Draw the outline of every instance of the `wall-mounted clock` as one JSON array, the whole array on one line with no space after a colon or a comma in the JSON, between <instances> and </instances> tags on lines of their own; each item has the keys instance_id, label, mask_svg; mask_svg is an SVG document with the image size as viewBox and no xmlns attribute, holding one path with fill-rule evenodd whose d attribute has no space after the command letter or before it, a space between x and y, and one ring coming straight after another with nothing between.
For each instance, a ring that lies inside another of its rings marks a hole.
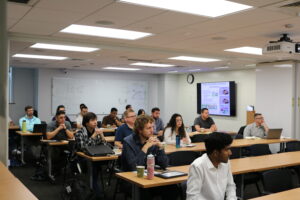
<instances>
[{"instance_id":1,"label":"wall-mounted clock","mask_svg":"<svg viewBox=\"0 0 300 200\"><path fill-rule=\"evenodd\" d=\"M191 84L194 82L194 75L192 74L188 74L187 77L187 81L190 85Z\"/></svg>"}]
</instances>

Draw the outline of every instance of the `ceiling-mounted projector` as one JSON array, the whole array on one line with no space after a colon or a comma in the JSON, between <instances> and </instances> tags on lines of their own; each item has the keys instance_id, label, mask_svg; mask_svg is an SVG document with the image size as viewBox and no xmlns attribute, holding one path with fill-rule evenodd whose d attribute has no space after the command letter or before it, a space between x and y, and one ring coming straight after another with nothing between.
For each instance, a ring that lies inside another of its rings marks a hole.
<instances>
[{"instance_id":1,"label":"ceiling-mounted projector","mask_svg":"<svg viewBox=\"0 0 300 200\"><path fill-rule=\"evenodd\" d=\"M288 36L288 34L283 34L281 38L277 41L271 41L266 45L265 45L263 49L263 53L264 55L281 56L287 56L291 54L299 53L300 47L300 46L298 47L299 44L296 43L291 40Z\"/></svg>"}]
</instances>

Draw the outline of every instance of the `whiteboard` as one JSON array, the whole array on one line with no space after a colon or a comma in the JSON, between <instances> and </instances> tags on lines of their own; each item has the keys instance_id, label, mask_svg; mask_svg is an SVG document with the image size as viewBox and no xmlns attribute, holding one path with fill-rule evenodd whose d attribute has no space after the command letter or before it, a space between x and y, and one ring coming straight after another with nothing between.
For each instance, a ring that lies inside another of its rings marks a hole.
<instances>
[{"instance_id":1,"label":"whiteboard","mask_svg":"<svg viewBox=\"0 0 300 200\"><path fill-rule=\"evenodd\" d=\"M68 78L52 77L52 114L55 114L58 105L65 105L67 114L76 114L80 112L79 105L83 103L88 107L90 112L93 112L97 114L109 114L111 107L116 107L120 113L124 111L127 104L132 105L134 110L143 109L148 110L148 81L113 80L106 80L80 79Z\"/></svg>"}]
</instances>

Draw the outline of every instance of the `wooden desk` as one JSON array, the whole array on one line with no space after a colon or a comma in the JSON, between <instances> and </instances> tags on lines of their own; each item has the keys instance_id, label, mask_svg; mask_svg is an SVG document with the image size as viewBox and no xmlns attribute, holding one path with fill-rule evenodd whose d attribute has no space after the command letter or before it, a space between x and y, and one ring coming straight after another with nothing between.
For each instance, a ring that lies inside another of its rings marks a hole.
<instances>
[{"instance_id":1,"label":"wooden desk","mask_svg":"<svg viewBox=\"0 0 300 200\"><path fill-rule=\"evenodd\" d=\"M17 134L21 136L21 160L22 164L25 164L24 157L24 137L38 136L42 136L44 134L42 133L34 133L28 132L16 131Z\"/></svg>"},{"instance_id":2,"label":"wooden desk","mask_svg":"<svg viewBox=\"0 0 300 200\"><path fill-rule=\"evenodd\" d=\"M105 138L106 142L111 143L113 143L115 140L115 136L106 136Z\"/></svg>"},{"instance_id":3,"label":"wooden desk","mask_svg":"<svg viewBox=\"0 0 300 200\"><path fill-rule=\"evenodd\" d=\"M110 133L115 132L117 128L102 128L103 132L106 133Z\"/></svg>"},{"instance_id":4,"label":"wooden desk","mask_svg":"<svg viewBox=\"0 0 300 200\"><path fill-rule=\"evenodd\" d=\"M3 200L15 200L19 199L30 200L39 200L16 178L13 178L13 179L2 181L0 183L0 199Z\"/></svg>"},{"instance_id":5,"label":"wooden desk","mask_svg":"<svg viewBox=\"0 0 300 200\"><path fill-rule=\"evenodd\" d=\"M81 152L76 152L76 154L82 157L86 158L86 159L94 162L95 161L104 161L113 160L117 160L119 156L118 155L102 156L95 156L97 157L86 155L85 153Z\"/></svg>"},{"instance_id":6,"label":"wooden desk","mask_svg":"<svg viewBox=\"0 0 300 200\"><path fill-rule=\"evenodd\" d=\"M0 161L0 175L1 173L0 180L0 199L3 200L20 199L33 200L37 200L37 198L20 182Z\"/></svg>"},{"instance_id":7,"label":"wooden desk","mask_svg":"<svg viewBox=\"0 0 300 200\"><path fill-rule=\"evenodd\" d=\"M233 175L242 175L246 173L253 172L258 172L272 169L281 168L300 165L300 151L296 152L289 152L277 154L273 154L264 156L250 157L230 160L231 164L231 168ZM135 172L124 172L122 173L117 173L116 176L127 181L131 183L136 187L147 188L162 186L180 183L187 180L188 176L184 176L170 179L166 179L155 177L151 180L144 178L138 178ZM180 171L188 173L189 165L184 165L186 166L171 167L167 169L173 170ZM241 192L241 197L243 197L243 187L244 181L242 176L240 188ZM133 194L134 197L138 198L138 194ZM135 188L134 191L137 192L138 188Z\"/></svg>"},{"instance_id":8,"label":"wooden desk","mask_svg":"<svg viewBox=\"0 0 300 200\"><path fill-rule=\"evenodd\" d=\"M298 141L295 139L235 139L232 144L231 147L246 147L257 144L267 144L280 143L284 143L294 141ZM186 147L176 148L175 145L166 145L165 149L165 153L168 154L178 151L195 151L197 152L202 151L206 151L204 142L199 142L201 143L192 143L196 145L197 146L191 147Z\"/></svg>"},{"instance_id":9,"label":"wooden desk","mask_svg":"<svg viewBox=\"0 0 300 200\"><path fill-rule=\"evenodd\" d=\"M19 126L15 125L13 126L9 126L9 130L19 130L21 128Z\"/></svg>"},{"instance_id":10,"label":"wooden desk","mask_svg":"<svg viewBox=\"0 0 300 200\"><path fill-rule=\"evenodd\" d=\"M15 178L15 177L1 161L0 164L0 174L1 174L0 178L0 182L11 179Z\"/></svg>"},{"instance_id":11,"label":"wooden desk","mask_svg":"<svg viewBox=\"0 0 300 200\"><path fill-rule=\"evenodd\" d=\"M203 134L210 134L213 132L201 132L195 131L188 134L190 135L188 136L193 137L194 135ZM236 133L238 132L230 131L225 131L219 130L221 131L216 131L219 132L225 133L231 135L233 136L238 134Z\"/></svg>"},{"instance_id":12,"label":"wooden desk","mask_svg":"<svg viewBox=\"0 0 300 200\"><path fill-rule=\"evenodd\" d=\"M256 198L250 199L253 200L285 200L283 199L290 200L299 200L300 194L300 188L295 188L297 189L293 189L281 192L268 195Z\"/></svg>"},{"instance_id":13,"label":"wooden desk","mask_svg":"<svg viewBox=\"0 0 300 200\"><path fill-rule=\"evenodd\" d=\"M76 152L76 154L86 159L87 159L88 163L89 172L89 176L90 188L93 189L93 175L92 177L93 166L92 162L107 161L113 161L117 160L119 156L118 155L102 156L91 156L84 154L86 153L80 152ZM111 167L111 171L112 170L114 166L114 161ZM102 184L104 184L103 182Z\"/></svg>"},{"instance_id":14,"label":"wooden desk","mask_svg":"<svg viewBox=\"0 0 300 200\"><path fill-rule=\"evenodd\" d=\"M54 147L68 145L69 143L69 141L67 140L49 142L49 140L46 140L42 139L41 142L47 145L47 152L48 150L47 157L48 171L48 175L51 180L54 180L54 176L52 174L52 148Z\"/></svg>"}]
</instances>

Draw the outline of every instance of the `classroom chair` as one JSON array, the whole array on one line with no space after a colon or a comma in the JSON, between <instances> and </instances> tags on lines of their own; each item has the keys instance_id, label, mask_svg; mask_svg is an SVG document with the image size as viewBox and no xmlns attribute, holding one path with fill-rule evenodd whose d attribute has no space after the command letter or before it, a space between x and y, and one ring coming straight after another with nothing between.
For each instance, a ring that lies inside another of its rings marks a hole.
<instances>
[{"instance_id":1,"label":"classroom chair","mask_svg":"<svg viewBox=\"0 0 300 200\"><path fill-rule=\"evenodd\" d=\"M207 134L198 134L191 137L192 144L193 143L200 142L204 142L204 141L207 136Z\"/></svg>"},{"instance_id":2,"label":"classroom chair","mask_svg":"<svg viewBox=\"0 0 300 200\"><path fill-rule=\"evenodd\" d=\"M298 184L293 178L293 173L296 173L292 170L288 169L276 169L274 170L270 170L262 173L262 179L263 187L264 189L263 194L267 194L280 192L291 189L296 188Z\"/></svg>"},{"instance_id":3,"label":"classroom chair","mask_svg":"<svg viewBox=\"0 0 300 200\"><path fill-rule=\"evenodd\" d=\"M300 151L300 141L294 141L290 142L287 142L286 145L285 151L288 152L296 151Z\"/></svg>"},{"instance_id":4,"label":"classroom chair","mask_svg":"<svg viewBox=\"0 0 300 200\"><path fill-rule=\"evenodd\" d=\"M167 155L169 159L169 166L174 166L189 165L196 159L200 156L200 154L199 152L187 151L176 151L178 152L174 152Z\"/></svg>"}]
</instances>

